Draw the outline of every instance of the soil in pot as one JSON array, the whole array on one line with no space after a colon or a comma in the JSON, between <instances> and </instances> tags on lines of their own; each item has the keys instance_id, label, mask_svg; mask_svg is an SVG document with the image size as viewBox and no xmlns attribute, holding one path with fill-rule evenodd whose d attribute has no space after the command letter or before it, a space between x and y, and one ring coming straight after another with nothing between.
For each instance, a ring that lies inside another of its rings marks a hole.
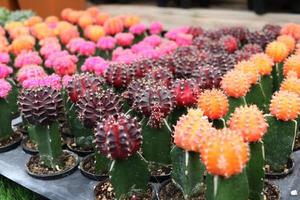
<instances>
[{"instance_id":1,"label":"soil in pot","mask_svg":"<svg viewBox=\"0 0 300 200\"><path fill-rule=\"evenodd\" d=\"M61 157L61 160L64 166L62 167L64 168L50 168L44 165L41 161L39 155L35 155L31 157L30 158L26 165L27 169L32 176L38 177L40 176L41 178L46 177L57 176L61 175L63 177L62 173L63 174L66 172L68 172L75 168L78 164L78 157L73 153L68 151L64 151Z\"/></svg>"},{"instance_id":2,"label":"soil in pot","mask_svg":"<svg viewBox=\"0 0 300 200\"><path fill-rule=\"evenodd\" d=\"M9 137L5 139L1 140L0 141L0 152L9 150L13 148L18 146L21 141L23 136L21 132L17 131L15 132Z\"/></svg>"},{"instance_id":3,"label":"soil in pot","mask_svg":"<svg viewBox=\"0 0 300 200\"><path fill-rule=\"evenodd\" d=\"M104 172L100 175L96 175L95 157L95 156L96 155L92 154L90 155L89 155L84 158L83 159L80 164L80 169L84 176L85 176L91 179L96 180L103 180L107 178L108 178L108 171L106 172Z\"/></svg>"},{"instance_id":4,"label":"soil in pot","mask_svg":"<svg viewBox=\"0 0 300 200\"><path fill-rule=\"evenodd\" d=\"M268 182L265 182L263 193L264 193L264 199L269 200L279 200L280 194L279 196L280 192L277 186L275 186L275 185Z\"/></svg>"},{"instance_id":5,"label":"soil in pot","mask_svg":"<svg viewBox=\"0 0 300 200\"><path fill-rule=\"evenodd\" d=\"M27 137L26 136L23 140L23 148L25 148L33 153L38 153L37 144L33 142Z\"/></svg>"},{"instance_id":6,"label":"soil in pot","mask_svg":"<svg viewBox=\"0 0 300 200\"><path fill-rule=\"evenodd\" d=\"M115 199L115 194L113 190L113 187L110 181L108 180L107 180L100 183L95 187L94 192L95 196L95 200L108 200ZM152 189L151 185L148 185L148 189L147 189L146 193L136 193L131 196L131 197L123 199L124 200L151 200L152 198Z\"/></svg>"},{"instance_id":7,"label":"soil in pot","mask_svg":"<svg viewBox=\"0 0 300 200\"><path fill-rule=\"evenodd\" d=\"M184 199L183 193L181 191L172 181L170 181L167 183L162 185L161 189L159 191L159 199L162 200L180 200ZM191 197L189 200L205 200L205 195L204 191L201 191L201 193Z\"/></svg>"},{"instance_id":8,"label":"soil in pot","mask_svg":"<svg viewBox=\"0 0 300 200\"><path fill-rule=\"evenodd\" d=\"M150 170L151 176L150 180L153 182L162 182L170 178L171 171L171 167L162 165L152 164L149 166Z\"/></svg>"},{"instance_id":9,"label":"soil in pot","mask_svg":"<svg viewBox=\"0 0 300 200\"><path fill-rule=\"evenodd\" d=\"M93 147L88 146L84 147L78 146L76 143L74 138L70 138L67 142L67 147L72 151L76 153L80 156L84 156L89 154L93 152L94 152L94 151Z\"/></svg>"},{"instance_id":10,"label":"soil in pot","mask_svg":"<svg viewBox=\"0 0 300 200\"><path fill-rule=\"evenodd\" d=\"M265 172L266 178L275 179L283 178L284 177L292 173L294 169L294 163L293 159L289 158L284 170L281 172L277 172L273 171L271 167L268 165L265 166Z\"/></svg>"}]
</instances>

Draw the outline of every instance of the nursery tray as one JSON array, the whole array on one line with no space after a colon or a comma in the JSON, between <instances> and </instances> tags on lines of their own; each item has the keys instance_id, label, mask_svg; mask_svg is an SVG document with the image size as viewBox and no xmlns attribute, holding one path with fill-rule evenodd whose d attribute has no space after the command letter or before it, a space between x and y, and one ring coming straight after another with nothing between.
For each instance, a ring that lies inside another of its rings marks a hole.
<instances>
[{"instance_id":1,"label":"nursery tray","mask_svg":"<svg viewBox=\"0 0 300 200\"><path fill-rule=\"evenodd\" d=\"M81 174L79 170L68 176L60 179L54 180L41 180L35 179L28 175L25 170L25 164L30 156L30 155L24 153L21 147L16 148L16 149L0 154L0 174L25 187L35 192L52 200L94 200L94 192L93 194L94 187L98 182L86 178Z\"/></svg>"},{"instance_id":2,"label":"nursery tray","mask_svg":"<svg viewBox=\"0 0 300 200\"><path fill-rule=\"evenodd\" d=\"M35 192L52 200L93 200L94 196L93 189L97 182L88 179L83 176L78 170L69 176L60 179L54 180L41 180L35 179L31 177L26 173L25 169L25 165L30 155L24 153L20 146L16 149L0 154L0 174L25 187ZM295 162L295 167L294 172L290 175L283 179L277 180L270 181L279 186L281 194L281 200L300 200L300 151L298 151L293 153L293 157ZM294 196L290 194L293 190L297 191L298 195Z\"/></svg>"}]
</instances>

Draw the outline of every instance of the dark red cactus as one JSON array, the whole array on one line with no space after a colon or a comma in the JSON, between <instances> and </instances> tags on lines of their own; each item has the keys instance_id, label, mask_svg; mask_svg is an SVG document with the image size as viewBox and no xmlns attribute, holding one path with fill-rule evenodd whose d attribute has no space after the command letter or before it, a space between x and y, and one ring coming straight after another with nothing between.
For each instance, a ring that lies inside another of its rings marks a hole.
<instances>
[{"instance_id":1,"label":"dark red cactus","mask_svg":"<svg viewBox=\"0 0 300 200\"><path fill-rule=\"evenodd\" d=\"M229 53L232 53L238 49L239 45L238 40L234 37L230 35L228 35L221 37L221 38L219 42L219 43L223 48L224 49Z\"/></svg>"},{"instance_id":2,"label":"dark red cactus","mask_svg":"<svg viewBox=\"0 0 300 200\"><path fill-rule=\"evenodd\" d=\"M208 58L207 57L206 62L204 66L206 68L210 68L212 67L217 70L221 72L223 76L226 72L234 68L235 62L235 58L233 54L229 54L224 52L225 53L210 54Z\"/></svg>"},{"instance_id":3,"label":"dark red cactus","mask_svg":"<svg viewBox=\"0 0 300 200\"><path fill-rule=\"evenodd\" d=\"M216 41L220 39L222 37L223 33L219 30L208 30L204 32L203 36L204 36Z\"/></svg>"},{"instance_id":4,"label":"dark red cactus","mask_svg":"<svg viewBox=\"0 0 300 200\"><path fill-rule=\"evenodd\" d=\"M261 31L255 31L253 32L248 32L246 38L248 43L254 44L258 44L259 45L263 48L265 48L265 46L269 43L274 40L274 38L270 38L269 34L267 32Z\"/></svg>"},{"instance_id":5,"label":"dark red cactus","mask_svg":"<svg viewBox=\"0 0 300 200\"><path fill-rule=\"evenodd\" d=\"M258 53L263 53L263 50L261 46L257 44L247 44L243 46L242 50L251 54L252 55Z\"/></svg>"},{"instance_id":6,"label":"dark red cactus","mask_svg":"<svg viewBox=\"0 0 300 200\"><path fill-rule=\"evenodd\" d=\"M136 60L135 60L129 65L132 72L136 78L141 78L145 77L148 71L152 68L153 64L154 63L150 61L152 60L148 58L140 58Z\"/></svg>"},{"instance_id":7,"label":"dark red cactus","mask_svg":"<svg viewBox=\"0 0 300 200\"><path fill-rule=\"evenodd\" d=\"M112 85L116 88L126 88L132 79L133 75L134 75L132 69L131 71L130 66L129 64L117 63L111 63L110 65L105 72L104 76L107 82Z\"/></svg>"},{"instance_id":8,"label":"dark red cactus","mask_svg":"<svg viewBox=\"0 0 300 200\"><path fill-rule=\"evenodd\" d=\"M104 90L96 92L92 90L87 90L85 94L81 97L79 99L76 105L78 107L79 119L81 120L85 127L91 128L95 127L96 123L103 118L106 118L107 116L115 114L121 112L122 108L122 103L121 98L114 94L112 90L108 89L109 90Z\"/></svg>"},{"instance_id":9,"label":"dark red cactus","mask_svg":"<svg viewBox=\"0 0 300 200\"><path fill-rule=\"evenodd\" d=\"M169 54L165 54L167 55L160 56L157 60L156 59L153 66L156 66L169 69L173 75L174 73L175 75L176 68L175 70L175 66L173 60L173 56Z\"/></svg>"},{"instance_id":10,"label":"dark red cactus","mask_svg":"<svg viewBox=\"0 0 300 200\"><path fill-rule=\"evenodd\" d=\"M249 60L250 58L253 54L249 52L242 50L237 50L234 54L234 55L236 62L239 62L245 60Z\"/></svg>"},{"instance_id":11,"label":"dark red cactus","mask_svg":"<svg viewBox=\"0 0 300 200\"><path fill-rule=\"evenodd\" d=\"M161 67L154 67L153 69L149 71L147 76L146 77L147 79L151 79L157 82L161 82L164 85L168 87L170 87L172 83L173 78L173 74L171 73L169 69Z\"/></svg>"},{"instance_id":12,"label":"dark red cactus","mask_svg":"<svg viewBox=\"0 0 300 200\"><path fill-rule=\"evenodd\" d=\"M205 46L208 46L206 45L212 42L212 40L210 38L202 36L200 36L195 38L194 37L192 44L198 48L200 50L204 49Z\"/></svg>"},{"instance_id":13,"label":"dark red cactus","mask_svg":"<svg viewBox=\"0 0 300 200\"><path fill-rule=\"evenodd\" d=\"M191 106L197 103L197 99L200 92L200 89L196 81L192 79L178 79L173 83L172 87L172 90L175 96L177 106Z\"/></svg>"},{"instance_id":14,"label":"dark red cactus","mask_svg":"<svg viewBox=\"0 0 300 200\"><path fill-rule=\"evenodd\" d=\"M137 152L140 149L142 142L141 126L140 125L136 118L131 118L124 114L119 114L117 115L111 115L101 121L97 125L95 129L95 139L96 149L102 154L106 156L111 159L125 159Z\"/></svg>"},{"instance_id":15,"label":"dark red cactus","mask_svg":"<svg viewBox=\"0 0 300 200\"><path fill-rule=\"evenodd\" d=\"M221 31L223 35L231 35L236 38L241 42L244 42L246 39L246 34L248 33L248 29L246 27L240 26L235 26L231 27L225 27L220 29L220 33Z\"/></svg>"},{"instance_id":16,"label":"dark red cactus","mask_svg":"<svg viewBox=\"0 0 300 200\"><path fill-rule=\"evenodd\" d=\"M187 34L191 34L193 37L194 38L199 36L203 34L204 33L204 29L203 31L202 27L198 26L190 26L187 31Z\"/></svg>"},{"instance_id":17,"label":"dark red cactus","mask_svg":"<svg viewBox=\"0 0 300 200\"><path fill-rule=\"evenodd\" d=\"M267 24L262 28L262 31L267 33L269 36L275 40L275 37L276 39L279 35L281 30L281 26L277 25Z\"/></svg>"},{"instance_id":18,"label":"dark red cactus","mask_svg":"<svg viewBox=\"0 0 300 200\"><path fill-rule=\"evenodd\" d=\"M27 89L23 89L20 94L18 98L18 103L20 111L25 119L31 124L36 125L49 125L55 121L59 121L60 119L64 118L64 109L63 100L60 91L54 89L50 87L39 87L41 88Z\"/></svg>"},{"instance_id":19,"label":"dark red cactus","mask_svg":"<svg viewBox=\"0 0 300 200\"><path fill-rule=\"evenodd\" d=\"M168 115L172 110L174 106L175 102L175 97L171 90L170 90L165 86L158 84L151 84L153 85L148 85L144 88L138 91L137 92L138 95L136 95L133 103L133 107L138 110L146 116L149 117L149 122L152 127L158 127L160 126L163 119L168 116Z\"/></svg>"},{"instance_id":20,"label":"dark red cactus","mask_svg":"<svg viewBox=\"0 0 300 200\"><path fill-rule=\"evenodd\" d=\"M198 66L200 62L199 53L197 47L193 46L182 46L177 48L173 55L173 60L175 67L175 72L178 77L189 77L194 69Z\"/></svg>"},{"instance_id":21,"label":"dark red cactus","mask_svg":"<svg viewBox=\"0 0 300 200\"><path fill-rule=\"evenodd\" d=\"M88 90L89 89L93 91L94 92L98 91L101 87L103 85L104 81L101 77L96 77L95 75L86 73L82 73L84 74L75 74L69 82L66 88L69 96L72 102L75 103L77 102L79 97L85 95L87 89Z\"/></svg>"},{"instance_id":22,"label":"dark red cactus","mask_svg":"<svg viewBox=\"0 0 300 200\"><path fill-rule=\"evenodd\" d=\"M200 67L196 70L195 71L192 76L197 82L201 90L202 89L207 89L218 88L220 87L220 83L222 79L222 76L223 72L221 72L221 70L215 67L208 65L204 66L206 67Z\"/></svg>"}]
</instances>

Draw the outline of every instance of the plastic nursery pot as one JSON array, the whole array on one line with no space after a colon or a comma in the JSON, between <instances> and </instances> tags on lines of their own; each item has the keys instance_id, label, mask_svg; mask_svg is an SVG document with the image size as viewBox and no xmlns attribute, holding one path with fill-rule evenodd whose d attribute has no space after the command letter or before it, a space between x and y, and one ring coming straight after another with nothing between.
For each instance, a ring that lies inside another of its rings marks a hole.
<instances>
[{"instance_id":1,"label":"plastic nursery pot","mask_svg":"<svg viewBox=\"0 0 300 200\"><path fill-rule=\"evenodd\" d=\"M90 179L98 181L102 181L108 179L108 174L96 175L95 172L95 154L93 153L89 155L88 155L81 160L79 167L81 173L86 177Z\"/></svg>"},{"instance_id":2,"label":"plastic nursery pot","mask_svg":"<svg viewBox=\"0 0 300 200\"><path fill-rule=\"evenodd\" d=\"M15 148L18 147L22 140L23 136L23 134L21 132L17 131L15 132L7 139L0 141L0 153L5 152L6 152Z\"/></svg>"},{"instance_id":3,"label":"plastic nursery pot","mask_svg":"<svg viewBox=\"0 0 300 200\"><path fill-rule=\"evenodd\" d=\"M273 172L269 170L266 169L265 177L269 179L280 179L285 177L293 172L295 164L293 159L290 157L288 160L287 164L286 169L283 170L285 171L279 172Z\"/></svg>"},{"instance_id":4,"label":"plastic nursery pot","mask_svg":"<svg viewBox=\"0 0 300 200\"><path fill-rule=\"evenodd\" d=\"M300 150L300 133L298 132L296 137L293 150L294 152Z\"/></svg>"},{"instance_id":5,"label":"plastic nursery pot","mask_svg":"<svg viewBox=\"0 0 300 200\"><path fill-rule=\"evenodd\" d=\"M95 186L94 191L95 200L111 199L115 199L113 188L110 182L110 179L107 179L102 181ZM124 200L138 199L142 199L157 200L157 191L154 185L154 184L149 183L148 186L147 192L146 194L142 194L134 193L133 191L133 195L131 197L123 199Z\"/></svg>"},{"instance_id":6,"label":"plastic nursery pot","mask_svg":"<svg viewBox=\"0 0 300 200\"><path fill-rule=\"evenodd\" d=\"M25 136L22 141L21 144L23 151L28 154L34 155L38 154L37 146L31 142L28 136Z\"/></svg>"},{"instance_id":7,"label":"plastic nursery pot","mask_svg":"<svg viewBox=\"0 0 300 200\"><path fill-rule=\"evenodd\" d=\"M171 167L167 166L160 165L156 165L154 166L150 166L150 172L151 174L150 178L150 182L157 183L161 183L165 181L170 179L171 175L171 171L172 171Z\"/></svg>"},{"instance_id":8,"label":"plastic nursery pot","mask_svg":"<svg viewBox=\"0 0 300 200\"><path fill-rule=\"evenodd\" d=\"M171 180L167 180L163 182L158 189L157 200L161 200L178 199L184 199L184 197L182 192ZM203 190L197 195L190 197L189 200L205 200L205 191Z\"/></svg>"},{"instance_id":9,"label":"plastic nursery pot","mask_svg":"<svg viewBox=\"0 0 300 200\"><path fill-rule=\"evenodd\" d=\"M35 155L31 156L25 166L26 168L27 173L31 176L38 179L48 180L59 179L57 178L62 178L71 174L76 170L79 163L79 160L78 155L70 151L66 150L63 151L63 152L65 156L69 158L66 162L70 162L72 164L70 164L62 170L60 171L50 171L49 168L45 167L39 165L39 155ZM39 168L40 170L39 172L35 171L35 172L31 170L33 167L34 169ZM45 170L48 173L44 173ZM72 161L69 160L73 159L72 160Z\"/></svg>"},{"instance_id":10,"label":"plastic nursery pot","mask_svg":"<svg viewBox=\"0 0 300 200\"><path fill-rule=\"evenodd\" d=\"M91 148L87 148L85 149L77 146L74 140L74 138L70 138L67 140L67 144L66 144L68 149L73 152L82 157L85 156L86 156L94 152L94 150L91 146Z\"/></svg>"},{"instance_id":11,"label":"plastic nursery pot","mask_svg":"<svg viewBox=\"0 0 300 200\"><path fill-rule=\"evenodd\" d=\"M280 191L278 187L279 186L277 186L272 183L268 181L265 181L264 186L263 192L264 194L264 199L269 200L279 200L280 198Z\"/></svg>"}]
</instances>

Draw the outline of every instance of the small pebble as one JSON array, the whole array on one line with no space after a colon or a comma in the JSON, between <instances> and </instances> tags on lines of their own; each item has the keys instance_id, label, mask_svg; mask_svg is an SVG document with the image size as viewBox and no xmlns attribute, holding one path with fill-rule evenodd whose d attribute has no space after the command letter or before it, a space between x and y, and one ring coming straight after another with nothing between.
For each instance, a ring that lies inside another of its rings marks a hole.
<instances>
[{"instance_id":1,"label":"small pebble","mask_svg":"<svg viewBox=\"0 0 300 200\"><path fill-rule=\"evenodd\" d=\"M292 196L297 196L298 194L297 190L292 190L291 193Z\"/></svg>"}]
</instances>

